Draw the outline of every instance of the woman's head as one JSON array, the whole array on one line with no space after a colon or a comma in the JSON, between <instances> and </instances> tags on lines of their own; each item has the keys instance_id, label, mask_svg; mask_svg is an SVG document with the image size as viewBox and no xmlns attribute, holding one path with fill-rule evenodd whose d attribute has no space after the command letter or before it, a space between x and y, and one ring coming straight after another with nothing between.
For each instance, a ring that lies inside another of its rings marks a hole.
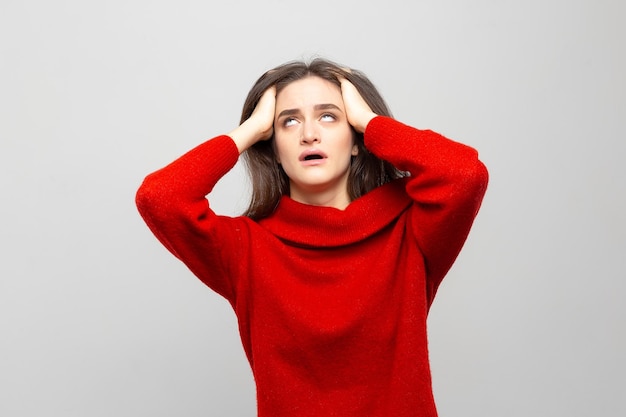
<instances>
[{"instance_id":1,"label":"woman's head","mask_svg":"<svg viewBox=\"0 0 626 417\"><path fill-rule=\"evenodd\" d=\"M295 61L284 64L268 71L260 77L249 92L243 107L241 123L249 118L264 92L270 87L275 86L279 104L282 91L293 83L311 77L325 80L312 85L328 85L340 89L339 77L343 77L353 84L370 107L377 115L392 116L384 100L374 86L364 74L356 70L348 69L328 60L318 58L309 62ZM252 197L245 215L255 219L260 219L272 213L282 196L290 194L290 179L280 163L276 149L275 136L269 140L257 142L244 153L244 159L250 175L252 186ZM351 128L354 148L347 172L347 190L350 200L354 200L374 188L403 175L390 164L377 158L365 148L362 135ZM291 88L286 90L286 94L292 90Z\"/></svg>"}]
</instances>

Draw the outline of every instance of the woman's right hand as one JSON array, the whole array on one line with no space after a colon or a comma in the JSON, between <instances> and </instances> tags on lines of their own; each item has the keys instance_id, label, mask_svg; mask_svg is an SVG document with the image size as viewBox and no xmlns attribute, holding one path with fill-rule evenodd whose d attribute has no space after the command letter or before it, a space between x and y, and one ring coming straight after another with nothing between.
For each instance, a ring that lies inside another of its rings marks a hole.
<instances>
[{"instance_id":1,"label":"woman's right hand","mask_svg":"<svg viewBox=\"0 0 626 417\"><path fill-rule=\"evenodd\" d=\"M267 140L271 138L273 133L273 127L275 111L276 97L276 90L274 85L265 91L261 97L250 117L228 134L236 144L239 151L241 153L258 141L263 140Z\"/></svg>"}]
</instances>

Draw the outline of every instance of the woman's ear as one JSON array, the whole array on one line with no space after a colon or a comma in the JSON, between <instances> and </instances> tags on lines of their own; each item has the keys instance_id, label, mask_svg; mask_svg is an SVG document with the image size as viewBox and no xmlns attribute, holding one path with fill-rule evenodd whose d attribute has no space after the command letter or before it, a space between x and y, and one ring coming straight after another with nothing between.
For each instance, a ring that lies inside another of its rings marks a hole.
<instances>
[{"instance_id":1,"label":"woman's ear","mask_svg":"<svg viewBox=\"0 0 626 417\"><path fill-rule=\"evenodd\" d=\"M351 155L354 156L358 155L359 151L359 148L357 144L354 144L352 148Z\"/></svg>"}]
</instances>

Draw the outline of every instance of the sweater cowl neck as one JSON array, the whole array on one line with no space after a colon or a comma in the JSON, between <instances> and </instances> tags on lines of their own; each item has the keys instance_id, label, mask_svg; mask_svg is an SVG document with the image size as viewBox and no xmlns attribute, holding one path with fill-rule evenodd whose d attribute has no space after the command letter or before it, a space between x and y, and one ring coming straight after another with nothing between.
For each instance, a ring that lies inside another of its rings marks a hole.
<instances>
[{"instance_id":1,"label":"sweater cowl neck","mask_svg":"<svg viewBox=\"0 0 626 417\"><path fill-rule=\"evenodd\" d=\"M399 179L386 184L375 189L353 201L343 210L330 207L308 205L294 200L287 196L282 197L277 208L272 215L259 221L260 225L282 240L298 246L327 248L348 245L362 240L377 233L394 222L411 204L411 200L405 190L405 179Z\"/></svg>"}]
</instances>

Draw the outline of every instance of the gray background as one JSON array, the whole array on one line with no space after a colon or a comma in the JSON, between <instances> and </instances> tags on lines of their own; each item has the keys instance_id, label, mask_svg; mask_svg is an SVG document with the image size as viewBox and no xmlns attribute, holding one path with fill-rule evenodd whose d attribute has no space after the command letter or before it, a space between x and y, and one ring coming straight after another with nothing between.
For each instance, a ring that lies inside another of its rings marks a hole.
<instances>
[{"instance_id":1,"label":"gray background","mask_svg":"<svg viewBox=\"0 0 626 417\"><path fill-rule=\"evenodd\" d=\"M235 127L247 91L262 72L288 60L321 55L365 71L385 96L397 119L417 127L430 128L477 148L491 172L491 185L466 247L443 284L429 318L435 396L442 416L621 416L626 414L625 307L626 194L625 190L626 50L625 7L622 1L397 1L239 2L112 0L106 1L0 1L0 245L0 416L253 416L255 406L253 381L237 335L235 318L226 302L207 289L159 244L143 224L134 207L134 194L143 177L198 143ZM218 213L237 214L246 206L248 188L239 164L219 185L211 198Z\"/></svg>"}]
</instances>

